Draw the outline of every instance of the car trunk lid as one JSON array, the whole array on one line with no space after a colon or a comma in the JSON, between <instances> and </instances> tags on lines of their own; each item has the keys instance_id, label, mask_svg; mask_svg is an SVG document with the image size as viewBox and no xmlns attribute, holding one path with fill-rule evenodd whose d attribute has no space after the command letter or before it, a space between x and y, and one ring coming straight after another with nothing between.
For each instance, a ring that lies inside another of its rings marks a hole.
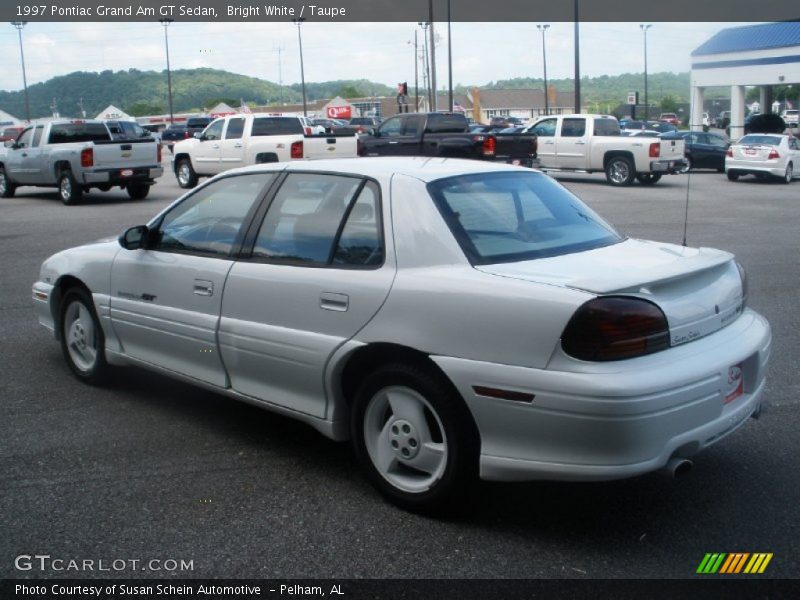
<instances>
[{"instance_id":1,"label":"car trunk lid","mask_svg":"<svg viewBox=\"0 0 800 600\"><path fill-rule=\"evenodd\" d=\"M652 301L663 310L668 320L672 346L708 335L730 323L742 312L744 301L741 277L731 254L723 251L706 248L694 249L669 244L629 239L618 244L578 253L527 261L478 266L477 270L494 275L577 289L599 295L622 295L638 297Z\"/></svg>"}]
</instances>

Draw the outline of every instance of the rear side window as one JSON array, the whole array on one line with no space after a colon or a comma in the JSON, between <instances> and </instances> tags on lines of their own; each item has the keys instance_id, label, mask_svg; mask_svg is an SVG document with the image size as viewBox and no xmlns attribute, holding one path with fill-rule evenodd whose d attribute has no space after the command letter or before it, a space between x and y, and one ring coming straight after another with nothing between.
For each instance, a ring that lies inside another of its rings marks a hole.
<instances>
[{"instance_id":1,"label":"rear side window","mask_svg":"<svg viewBox=\"0 0 800 600\"><path fill-rule=\"evenodd\" d=\"M562 137L583 137L586 131L586 119L582 118L565 118L562 122L562 129L561 133Z\"/></svg>"},{"instance_id":2,"label":"rear side window","mask_svg":"<svg viewBox=\"0 0 800 600\"><path fill-rule=\"evenodd\" d=\"M83 122L81 123L61 123L52 125L50 130L49 139L49 144L54 144L84 142L107 141L112 139L104 123L93 123Z\"/></svg>"},{"instance_id":3,"label":"rear side window","mask_svg":"<svg viewBox=\"0 0 800 600\"><path fill-rule=\"evenodd\" d=\"M614 244L622 239L608 224L562 186L546 176L538 173L500 172L452 177L429 183L427 189L465 254L473 264L487 264L519 261L566 254Z\"/></svg>"},{"instance_id":4,"label":"rear side window","mask_svg":"<svg viewBox=\"0 0 800 600\"><path fill-rule=\"evenodd\" d=\"M465 116L461 114L437 113L429 114L426 132L435 133L456 133L468 131L468 124Z\"/></svg>"},{"instance_id":5,"label":"rear side window","mask_svg":"<svg viewBox=\"0 0 800 600\"><path fill-rule=\"evenodd\" d=\"M258 117L253 120L251 136L264 136L290 134L304 134L303 127L299 119L288 117Z\"/></svg>"},{"instance_id":6,"label":"rear side window","mask_svg":"<svg viewBox=\"0 0 800 600\"><path fill-rule=\"evenodd\" d=\"M616 119L594 119L594 135L603 136L617 136L621 135L619 123Z\"/></svg>"}]
</instances>

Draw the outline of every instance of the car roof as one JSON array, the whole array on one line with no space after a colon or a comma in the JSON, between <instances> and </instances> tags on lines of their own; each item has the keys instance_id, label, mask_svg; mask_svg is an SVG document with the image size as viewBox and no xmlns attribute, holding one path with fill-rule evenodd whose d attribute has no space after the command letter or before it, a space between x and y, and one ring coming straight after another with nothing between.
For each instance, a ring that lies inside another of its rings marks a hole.
<instances>
[{"instance_id":1,"label":"car roof","mask_svg":"<svg viewBox=\"0 0 800 600\"><path fill-rule=\"evenodd\" d=\"M408 157L360 157L358 158L347 158L295 161L288 163L269 163L250 166L226 172L227 174L272 171L303 172L330 172L380 178L386 178L396 174L401 174L416 178L427 183L438 179L460 175L474 174L483 172L518 171L531 172L531 169L505 164L484 162L475 160L450 158Z\"/></svg>"}]
</instances>

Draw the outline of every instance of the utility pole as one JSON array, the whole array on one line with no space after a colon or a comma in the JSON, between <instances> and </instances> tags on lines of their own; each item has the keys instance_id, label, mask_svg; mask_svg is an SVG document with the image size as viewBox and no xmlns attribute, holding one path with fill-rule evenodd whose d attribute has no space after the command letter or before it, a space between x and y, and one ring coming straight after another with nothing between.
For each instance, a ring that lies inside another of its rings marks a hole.
<instances>
[{"instance_id":1,"label":"utility pole","mask_svg":"<svg viewBox=\"0 0 800 600\"><path fill-rule=\"evenodd\" d=\"M541 31L542 37L543 68L544 74L544 89L545 111L545 115L549 115L549 105L548 90L547 75L546 60L545 37L546 30L551 26L548 24L541 25L537 24L537 29Z\"/></svg>"},{"instance_id":2,"label":"utility pole","mask_svg":"<svg viewBox=\"0 0 800 600\"><path fill-rule=\"evenodd\" d=\"M281 106L284 102L283 90L282 79L282 67L281 54L284 48L280 45L272 49L278 53L278 62L279 78L280 100Z\"/></svg>"},{"instance_id":3,"label":"utility pole","mask_svg":"<svg viewBox=\"0 0 800 600\"><path fill-rule=\"evenodd\" d=\"M428 96L428 111L430 111L433 104L430 85L430 67L428 59L428 42L427 29L430 23L424 22L417 23L423 30L423 81L427 96Z\"/></svg>"},{"instance_id":4,"label":"utility pole","mask_svg":"<svg viewBox=\"0 0 800 600\"><path fill-rule=\"evenodd\" d=\"M434 16L433 9L433 0L428 0L429 6L429 25L431 73L430 71L432 96L432 106L431 111L438 111L437 100L436 73L435 52Z\"/></svg>"},{"instance_id":5,"label":"utility pole","mask_svg":"<svg viewBox=\"0 0 800 600\"><path fill-rule=\"evenodd\" d=\"M575 19L574 26L574 62L575 96L574 100L575 106L575 114L581 113L580 73L580 59L579 36L579 0L574 0L574 15Z\"/></svg>"},{"instance_id":6,"label":"utility pole","mask_svg":"<svg viewBox=\"0 0 800 600\"><path fill-rule=\"evenodd\" d=\"M168 36L167 31L168 27L173 21L173 19L165 18L158 20L164 28L167 67L168 83L168 98L169 106L170 124L174 124L173 100L171 80L171 73L169 55Z\"/></svg>"},{"instance_id":7,"label":"utility pole","mask_svg":"<svg viewBox=\"0 0 800 600\"><path fill-rule=\"evenodd\" d=\"M28 23L25 21L12 21L11 23L18 31L20 51L23 79L25 104L26 122L30 122L30 114L29 99L27 85L25 65L22 38L22 29Z\"/></svg>"},{"instance_id":8,"label":"utility pole","mask_svg":"<svg viewBox=\"0 0 800 600\"><path fill-rule=\"evenodd\" d=\"M647 54L647 31L653 24L640 24L640 27L644 35L644 83L645 105L645 122L648 120L649 116L648 85L648 77Z\"/></svg>"},{"instance_id":9,"label":"utility pole","mask_svg":"<svg viewBox=\"0 0 800 600\"><path fill-rule=\"evenodd\" d=\"M449 110L453 112L454 108L453 81L452 70L452 46L451 41L452 37L451 32L451 0L447 0L447 15L448 27L447 31L448 41L448 81L449 103Z\"/></svg>"},{"instance_id":10,"label":"utility pole","mask_svg":"<svg viewBox=\"0 0 800 600\"><path fill-rule=\"evenodd\" d=\"M303 101L303 108L304 116L307 117L307 100L304 73L303 52L302 48L301 25L307 19L304 17L300 17L292 20L297 25L299 45L301 73L301 81Z\"/></svg>"},{"instance_id":11,"label":"utility pole","mask_svg":"<svg viewBox=\"0 0 800 600\"><path fill-rule=\"evenodd\" d=\"M415 100L415 112L419 112L419 98L418 75L418 63L419 59L418 52L418 31L415 27L414 34L414 39L413 43L414 47L414 78ZM408 43L411 44L410 40Z\"/></svg>"}]
</instances>

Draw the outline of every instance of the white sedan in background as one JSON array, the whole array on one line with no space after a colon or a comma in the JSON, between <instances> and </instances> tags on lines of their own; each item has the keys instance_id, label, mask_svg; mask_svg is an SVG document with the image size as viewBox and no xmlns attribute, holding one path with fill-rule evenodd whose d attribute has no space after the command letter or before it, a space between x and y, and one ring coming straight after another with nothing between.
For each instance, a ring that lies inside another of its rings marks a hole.
<instances>
[{"instance_id":1,"label":"white sedan in background","mask_svg":"<svg viewBox=\"0 0 800 600\"><path fill-rule=\"evenodd\" d=\"M791 183L795 173L800 171L800 143L794 136L779 134L749 134L744 136L728 148L725 161L725 170L730 181L736 181L742 175L753 175L760 178L773 177L780 179L785 183Z\"/></svg>"},{"instance_id":2,"label":"white sedan in background","mask_svg":"<svg viewBox=\"0 0 800 600\"><path fill-rule=\"evenodd\" d=\"M129 228L120 237L59 252L45 261L32 293L41 323L55 332L72 373L89 384L106 380L113 365L139 365L299 419L335 440L349 439L370 481L393 502L410 509L434 511L454 506L473 480L604 480L634 476L666 467L673 472L691 465L687 459L760 413L772 336L767 321L746 306L745 273L730 253L625 238L552 178L530 169L465 160L391 157L266 164L227 172L186 194L145 225Z\"/></svg>"}]
</instances>

